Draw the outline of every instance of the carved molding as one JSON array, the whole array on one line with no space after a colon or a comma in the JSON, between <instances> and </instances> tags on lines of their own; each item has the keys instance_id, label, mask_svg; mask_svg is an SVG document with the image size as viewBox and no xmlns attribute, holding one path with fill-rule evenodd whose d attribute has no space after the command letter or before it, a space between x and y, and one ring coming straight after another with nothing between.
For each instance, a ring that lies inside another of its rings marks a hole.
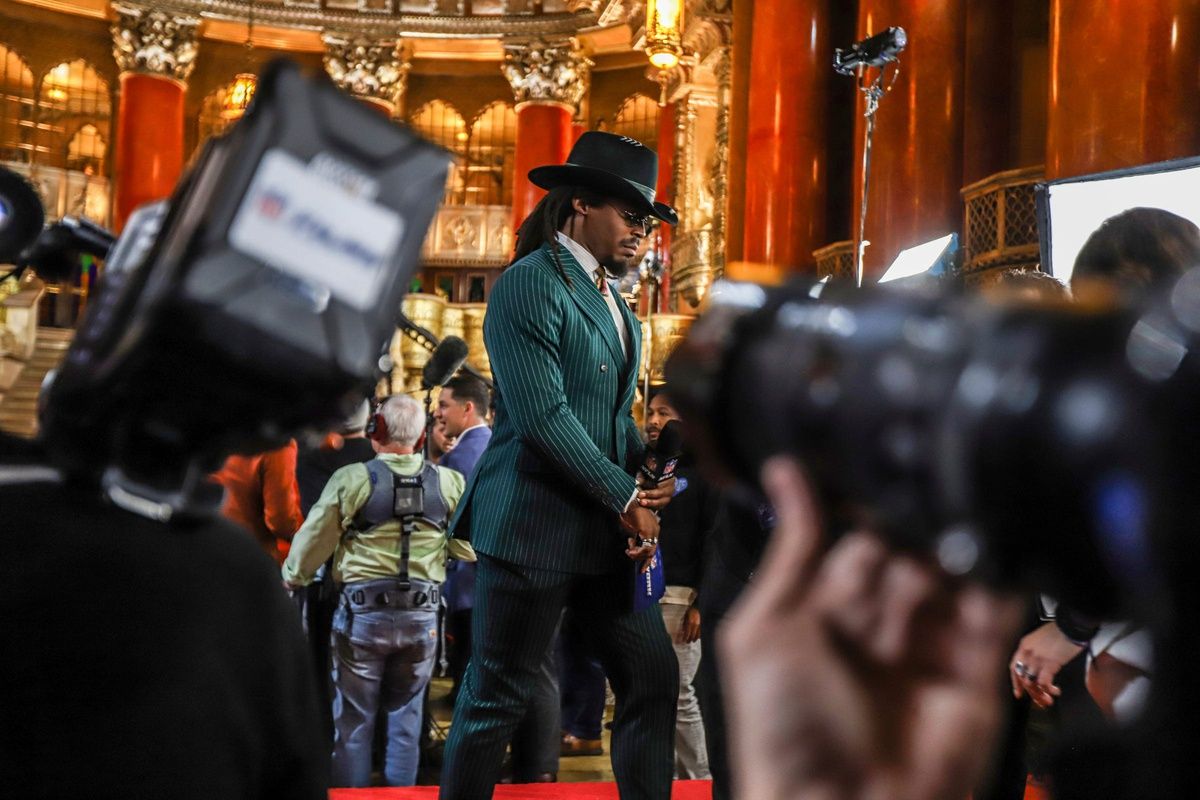
<instances>
[{"instance_id":1,"label":"carved molding","mask_svg":"<svg viewBox=\"0 0 1200 800\"><path fill-rule=\"evenodd\" d=\"M361 11L332 9L317 1L305 2L263 3L259 0L254 7L255 19L264 25L304 29L351 31L357 34L377 37L381 36L476 37L533 36L556 37L571 36L583 30L619 24L629 17L630 0L572 0L577 12L547 14L461 15L446 12L436 0L430 3L428 13L403 13L399 3L372 6L360 2ZM161 0L153 6L165 14L180 13L206 18L245 22L250 4L247 0Z\"/></svg>"},{"instance_id":2,"label":"carved molding","mask_svg":"<svg viewBox=\"0 0 1200 800\"><path fill-rule=\"evenodd\" d=\"M546 41L542 38L526 41L511 41L505 44L502 71L513 90L518 107L525 102L563 106L575 112L588 89L589 73L592 63L580 50L575 40Z\"/></svg>"},{"instance_id":3,"label":"carved molding","mask_svg":"<svg viewBox=\"0 0 1200 800\"><path fill-rule=\"evenodd\" d=\"M321 37L325 45L324 65L327 73L339 88L355 97L381 102L395 109L406 88L408 73L411 67L409 56L400 46L395 38L370 38L349 34L328 32Z\"/></svg>"},{"instance_id":4,"label":"carved molding","mask_svg":"<svg viewBox=\"0 0 1200 800\"><path fill-rule=\"evenodd\" d=\"M713 182L714 212L713 222L712 281L719 280L724 275L726 245L730 128L732 85L732 47L727 45L719 48L715 70L717 81L717 124L714 154Z\"/></svg>"},{"instance_id":5,"label":"carved molding","mask_svg":"<svg viewBox=\"0 0 1200 800\"><path fill-rule=\"evenodd\" d=\"M118 17L111 28L113 40L113 54L121 72L132 72L166 77L181 82L186 81L195 65L197 50L197 29L200 22L199 17L130 3L116 2L111 4Z\"/></svg>"}]
</instances>

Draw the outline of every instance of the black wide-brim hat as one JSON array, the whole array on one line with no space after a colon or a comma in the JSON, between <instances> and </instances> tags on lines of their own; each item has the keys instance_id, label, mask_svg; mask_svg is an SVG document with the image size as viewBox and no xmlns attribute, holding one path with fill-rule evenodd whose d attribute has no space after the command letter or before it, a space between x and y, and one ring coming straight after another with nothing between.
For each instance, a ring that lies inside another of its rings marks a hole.
<instances>
[{"instance_id":1,"label":"black wide-brim hat","mask_svg":"<svg viewBox=\"0 0 1200 800\"><path fill-rule=\"evenodd\" d=\"M528 177L533 184L547 190L566 185L590 188L606 196L631 202L636 209L674 226L679 221L675 210L668 205L655 201L658 161L656 152L632 138L599 131L589 131L583 133L572 148L565 164L541 166L530 171Z\"/></svg>"}]
</instances>

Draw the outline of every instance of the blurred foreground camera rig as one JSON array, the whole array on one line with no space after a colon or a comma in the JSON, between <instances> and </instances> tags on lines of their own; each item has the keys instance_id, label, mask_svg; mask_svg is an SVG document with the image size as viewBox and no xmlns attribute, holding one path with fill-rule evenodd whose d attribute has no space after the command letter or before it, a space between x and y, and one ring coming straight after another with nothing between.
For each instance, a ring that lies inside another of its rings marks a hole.
<instances>
[{"instance_id":1,"label":"blurred foreground camera rig","mask_svg":"<svg viewBox=\"0 0 1200 800\"><path fill-rule=\"evenodd\" d=\"M267 66L250 109L228 134L210 141L169 200L142 207L131 217L117 243L90 224L69 220L41 230L41 212L26 185L9 172L0 182L0 262L38 266L71 259L76 250L107 259L97 292L56 375L43 392L40 415L41 439L54 464L69 476L99 483L114 502L156 519L213 512L217 500L205 476L228 452L262 450L301 432L344 418L377 382L380 356L395 330L396 316L447 175L450 155L341 92L323 76L308 77L289 61Z\"/></svg>"},{"instance_id":2,"label":"blurred foreground camera rig","mask_svg":"<svg viewBox=\"0 0 1200 800\"><path fill-rule=\"evenodd\" d=\"M1191 798L1200 782L1200 687L1193 670L1200 661L1200 638L1193 629L1200 598L1200 267L1184 274L1170 290L1144 303L1108 306L999 304L942 282L867 287L802 280L775 290L749 284L717 284L709 311L698 320L667 364L667 380L693 441L711 467L744 488L754 486L765 459L783 453L801 461L816 487L827 525L834 533L860 527L874 530L895 546L936 560L948 574L982 579L993 586L1042 590L1100 618L1137 620L1151 629L1156 655L1152 700L1138 728L1123 734L1119 745L1090 751L1098 766L1140 777L1130 798ZM1069 787L1056 787L1056 797L1072 797Z\"/></svg>"}]
</instances>

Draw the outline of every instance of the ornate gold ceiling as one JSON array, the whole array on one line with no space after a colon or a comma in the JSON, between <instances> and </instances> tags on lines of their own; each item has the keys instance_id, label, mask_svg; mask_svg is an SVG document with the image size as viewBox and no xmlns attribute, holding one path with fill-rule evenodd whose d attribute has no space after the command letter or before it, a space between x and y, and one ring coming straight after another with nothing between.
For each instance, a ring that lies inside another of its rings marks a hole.
<instances>
[{"instance_id":1,"label":"ornate gold ceiling","mask_svg":"<svg viewBox=\"0 0 1200 800\"><path fill-rule=\"evenodd\" d=\"M145 4L162 11L174 11L212 20L244 22L252 11L257 25L313 31L336 30L351 33L364 32L422 38L495 38L517 36L570 36L622 24L641 8L641 0L252 0L157 0ZM92 16L107 16L106 0L20 0L28 4Z\"/></svg>"}]
</instances>

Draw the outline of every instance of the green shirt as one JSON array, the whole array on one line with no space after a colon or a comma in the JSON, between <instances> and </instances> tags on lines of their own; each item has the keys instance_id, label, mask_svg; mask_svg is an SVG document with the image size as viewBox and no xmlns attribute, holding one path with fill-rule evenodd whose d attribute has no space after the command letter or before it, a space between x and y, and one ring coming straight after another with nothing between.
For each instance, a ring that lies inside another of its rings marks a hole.
<instances>
[{"instance_id":1,"label":"green shirt","mask_svg":"<svg viewBox=\"0 0 1200 800\"><path fill-rule=\"evenodd\" d=\"M333 474L296 535L282 570L283 579L292 585L308 585L321 565L334 554L334 580L343 583L396 576L400 570L400 520L390 520L348 539L343 534L353 526L355 516L368 500L371 489L368 470L364 464L352 464L339 469ZM409 574L412 579L441 583L445 580L447 558L474 562L476 557L471 545L465 541L449 538L445 531L418 519L410 540ZM464 491L465 479L456 471L438 467L440 486L450 514L454 511ZM410 476L421 472L424 460L420 454L404 455L385 453L378 456L395 474Z\"/></svg>"}]
</instances>

